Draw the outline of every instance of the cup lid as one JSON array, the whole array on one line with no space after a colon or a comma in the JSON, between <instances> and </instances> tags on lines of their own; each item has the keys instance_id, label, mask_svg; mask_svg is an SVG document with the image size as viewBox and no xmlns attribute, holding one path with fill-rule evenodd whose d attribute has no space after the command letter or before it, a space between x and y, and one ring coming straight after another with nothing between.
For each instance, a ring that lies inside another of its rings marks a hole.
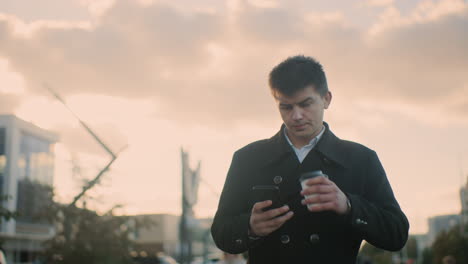
<instances>
[{"instance_id":1,"label":"cup lid","mask_svg":"<svg viewBox=\"0 0 468 264\"><path fill-rule=\"evenodd\" d=\"M304 172L306 173L301 173L299 180L301 181L312 178L319 176L323 176L324 175L322 171L320 170L314 170L316 171Z\"/></svg>"}]
</instances>

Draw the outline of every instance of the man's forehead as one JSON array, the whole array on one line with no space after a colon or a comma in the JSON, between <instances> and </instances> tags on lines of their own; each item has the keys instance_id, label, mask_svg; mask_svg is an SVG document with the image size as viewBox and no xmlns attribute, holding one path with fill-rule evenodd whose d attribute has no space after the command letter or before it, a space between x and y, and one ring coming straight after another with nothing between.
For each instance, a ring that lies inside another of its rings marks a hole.
<instances>
[{"instance_id":1,"label":"man's forehead","mask_svg":"<svg viewBox=\"0 0 468 264\"><path fill-rule=\"evenodd\" d=\"M300 90L292 95L286 95L276 90L273 94L274 98L280 103L292 104L299 103L300 103L309 99L313 99L320 96L313 87L308 88L310 87Z\"/></svg>"}]
</instances>

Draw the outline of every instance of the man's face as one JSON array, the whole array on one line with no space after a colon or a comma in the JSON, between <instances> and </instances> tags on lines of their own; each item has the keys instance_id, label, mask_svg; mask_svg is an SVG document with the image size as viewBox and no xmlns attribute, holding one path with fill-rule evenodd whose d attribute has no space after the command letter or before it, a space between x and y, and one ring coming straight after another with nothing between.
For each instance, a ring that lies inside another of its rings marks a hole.
<instances>
[{"instance_id":1,"label":"man's face","mask_svg":"<svg viewBox=\"0 0 468 264\"><path fill-rule=\"evenodd\" d=\"M323 123L324 110L327 109L331 101L332 96L330 92L327 92L323 97L318 93L315 88L311 85L299 91L291 96L287 96L277 92L273 93L277 102L282 119L287 129L288 136L292 142L297 147L301 147L309 143L309 141L320 133Z\"/></svg>"}]
</instances>

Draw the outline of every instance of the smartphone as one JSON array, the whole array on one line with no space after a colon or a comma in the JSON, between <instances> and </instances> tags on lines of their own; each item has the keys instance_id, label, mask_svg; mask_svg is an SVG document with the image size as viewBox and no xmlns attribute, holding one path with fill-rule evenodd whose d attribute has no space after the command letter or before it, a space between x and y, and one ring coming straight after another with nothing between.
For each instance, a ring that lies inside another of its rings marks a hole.
<instances>
[{"instance_id":1,"label":"smartphone","mask_svg":"<svg viewBox=\"0 0 468 264\"><path fill-rule=\"evenodd\" d=\"M271 206L264 208L263 211L265 211L276 208L280 207L283 205L280 200L279 189L277 186L271 185L258 185L252 187L253 200L254 202L252 205L258 202L267 201L265 200L270 200L273 202Z\"/></svg>"}]
</instances>

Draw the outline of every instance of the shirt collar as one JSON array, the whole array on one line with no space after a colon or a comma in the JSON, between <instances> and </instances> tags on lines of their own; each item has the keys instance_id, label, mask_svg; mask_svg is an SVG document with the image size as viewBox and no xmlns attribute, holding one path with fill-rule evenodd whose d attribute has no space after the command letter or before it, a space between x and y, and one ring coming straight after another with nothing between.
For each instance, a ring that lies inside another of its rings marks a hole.
<instances>
[{"instance_id":1,"label":"shirt collar","mask_svg":"<svg viewBox=\"0 0 468 264\"><path fill-rule=\"evenodd\" d=\"M345 168L347 167L347 151L342 147L341 140L332 133L329 128L328 124L324 121L324 131L319 141L317 141L317 145L313 148L317 151L331 160ZM266 141L267 145L269 146L265 153L269 153L265 157L265 162L264 166L275 162L294 152L293 148L291 148L286 135L284 134L285 125L283 124L280 130L272 137Z\"/></svg>"},{"instance_id":2,"label":"shirt collar","mask_svg":"<svg viewBox=\"0 0 468 264\"><path fill-rule=\"evenodd\" d=\"M317 143L318 143L325 131L325 126L322 125L322 128L319 134L315 137L310 140L309 143L301 148L299 149L308 148L312 149ZM298 149L300 148L295 147L289 138L287 134L287 130L286 126L283 126L283 132L286 139L290 146L294 149Z\"/></svg>"}]
</instances>

